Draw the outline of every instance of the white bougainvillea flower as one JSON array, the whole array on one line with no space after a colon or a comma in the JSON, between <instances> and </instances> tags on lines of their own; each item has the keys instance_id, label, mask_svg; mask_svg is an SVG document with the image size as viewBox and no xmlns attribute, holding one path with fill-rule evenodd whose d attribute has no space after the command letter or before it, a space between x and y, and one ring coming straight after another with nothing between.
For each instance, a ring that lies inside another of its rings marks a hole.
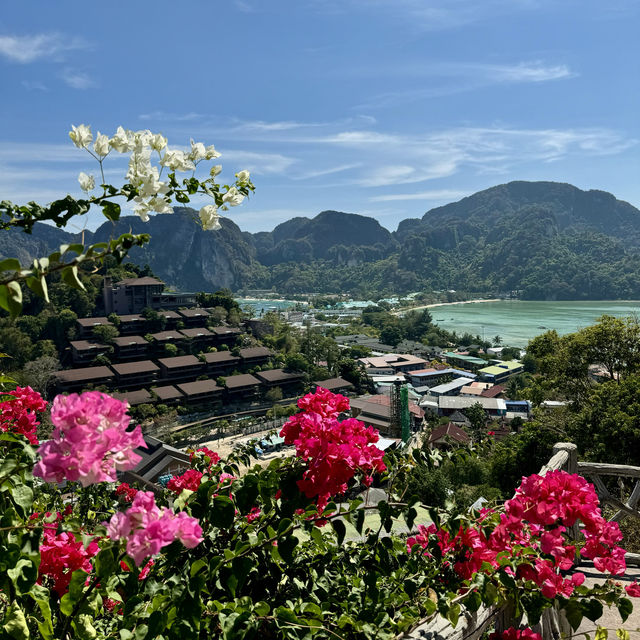
<instances>
[{"instance_id":1,"label":"white bougainvillea flower","mask_svg":"<svg viewBox=\"0 0 640 640\"><path fill-rule=\"evenodd\" d=\"M204 158L207 160L216 159L214 158L220 157L220 153L216 151L214 145L210 145L205 148L205 154Z\"/></svg>"},{"instance_id":2,"label":"white bougainvillea flower","mask_svg":"<svg viewBox=\"0 0 640 640\"><path fill-rule=\"evenodd\" d=\"M110 140L110 146L118 152L121 153L132 151L134 147L132 136L130 131L125 131L123 127L119 126L114 136Z\"/></svg>"},{"instance_id":3,"label":"white bougainvillea flower","mask_svg":"<svg viewBox=\"0 0 640 640\"><path fill-rule=\"evenodd\" d=\"M206 205L200 209L199 216L204 230L218 230L222 227L219 221L220 216L217 211L217 207L214 205Z\"/></svg>"},{"instance_id":4,"label":"white bougainvillea flower","mask_svg":"<svg viewBox=\"0 0 640 640\"><path fill-rule=\"evenodd\" d=\"M243 170L235 174L238 181L242 183L246 183L249 181L250 177L250 172L247 170Z\"/></svg>"},{"instance_id":5,"label":"white bougainvillea flower","mask_svg":"<svg viewBox=\"0 0 640 640\"><path fill-rule=\"evenodd\" d=\"M107 135L102 134L98 131L96 139L94 145L94 150L97 155L101 158L105 157L109 153L110 149L109 139Z\"/></svg>"},{"instance_id":6,"label":"white bougainvillea flower","mask_svg":"<svg viewBox=\"0 0 640 640\"><path fill-rule=\"evenodd\" d=\"M223 202L224 202L230 206L237 206L242 203L245 197L244 195L240 193L236 187L232 186L222 197Z\"/></svg>"},{"instance_id":7,"label":"white bougainvillea flower","mask_svg":"<svg viewBox=\"0 0 640 640\"><path fill-rule=\"evenodd\" d=\"M172 214L174 211L169 202L163 198L159 197L155 197L148 201L148 204L150 208L157 213L164 214Z\"/></svg>"},{"instance_id":8,"label":"white bougainvillea flower","mask_svg":"<svg viewBox=\"0 0 640 640\"><path fill-rule=\"evenodd\" d=\"M78 177L78 181L80 185L81 189L87 193L95 188L95 179L93 175L88 175L82 171Z\"/></svg>"},{"instance_id":9,"label":"white bougainvillea flower","mask_svg":"<svg viewBox=\"0 0 640 640\"><path fill-rule=\"evenodd\" d=\"M191 151L188 155L188 158L195 163L206 158L206 152L204 144L200 142L195 142L191 138Z\"/></svg>"},{"instance_id":10,"label":"white bougainvillea flower","mask_svg":"<svg viewBox=\"0 0 640 640\"><path fill-rule=\"evenodd\" d=\"M215 165L211 168L210 173L211 177L215 177L221 173L222 169L222 165Z\"/></svg>"},{"instance_id":11,"label":"white bougainvillea flower","mask_svg":"<svg viewBox=\"0 0 640 640\"><path fill-rule=\"evenodd\" d=\"M159 152L167 146L167 138L166 138L160 134L154 134L150 140L150 144L151 148Z\"/></svg>"},{"instance_id":12,"label":"white bougainvillea flower","mask_svg":"<svg viewBox=\"0 0 640 640\"><path fill-rule=\"evenodd\" d=\"M92 142L93 138L91 131L89 126L82 124L77 127L72 125L72 129L69 133L69 137L73 142L76 147L81 148L85 148Z\"/></svg>"},{"instance_id":13,"label":"white bougainvillea flower","mask_svg":"<svg viewBox=\"0 0 640 640\"><path fill-rule=\"evenodd\" d=\"M179 150L171 150L167 148L164 155L160 161L160 164L173 170L184 171L195 170L195 165L185 155L183 151Z\"/></svg>"}]
</instances>

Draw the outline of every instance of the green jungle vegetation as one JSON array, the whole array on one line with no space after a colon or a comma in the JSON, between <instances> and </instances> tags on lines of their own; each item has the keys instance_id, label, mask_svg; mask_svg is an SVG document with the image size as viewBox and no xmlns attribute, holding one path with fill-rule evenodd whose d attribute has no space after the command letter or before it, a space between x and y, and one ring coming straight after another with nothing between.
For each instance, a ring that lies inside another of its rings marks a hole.
<instances>
[{"instance_id":1,"label":"green jungle vegetation","mask_svg":"<svg viewBox=\"0 0 640 640\"><path fill-rule=\"evenodd\" d=\"M85 232L94 241L104 241L114 233L151 233L154 242L131 250L132 260L149 265L166 283L184 290L214 291L225 286L236 292L243 289L272 289L290 296L301 292L348 293L360 298L428 289L493 294L516 291L525 299L635 299L640 297L640 211L606 192L581 190L567 184L548 182L513 182L488 189L451 204L428 211L421 219L403 220L392 234L371 217L325 210L312 219L298 217L276 226L272 232L244 233L230 218L222 218L222 228L212 235L185 220L198 216L192 208L177 209L181 222L158 215L146 223L127 215L114 224L105 223L95 233ZM16 255L25 261L55 245L75 239L74 235L39 224L30 237L15 231L0 238L0 255Z\"/></svg>"}]
</instances>

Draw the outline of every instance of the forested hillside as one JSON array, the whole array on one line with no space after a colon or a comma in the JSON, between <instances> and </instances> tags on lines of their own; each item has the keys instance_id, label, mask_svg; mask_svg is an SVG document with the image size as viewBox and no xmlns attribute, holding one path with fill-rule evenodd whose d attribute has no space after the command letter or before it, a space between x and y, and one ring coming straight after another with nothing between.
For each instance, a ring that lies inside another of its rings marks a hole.
<instances>
[{"instance_id":1,"label":"forested hillside","mask_svg":"<svg viewBox=\"0 0 640 640\"><path fill-rule=\"evenodd\" d=\"M192 220L197 212L187 208L178 210L179 221L175 216L154 216L148 224L132 216L123 217L115 226L107 222L86 239L105 240L113 233L151 233L152 243L131 253L131 259L139 264L147 264L170 285L187 290L274 288L282 293L317 292L349 292L358 297L378 293L400 293L421 289L454 289L474 293L499 293L517 290L525 299L627 299L640 297L640 210L602 191L583 191L567 184L547 182L513 182L483 191L451 204L428 211L421 219L403 220L392 234L371 217L325 210L313 218L296 217L275 227L272 232L244 233L230 218L223 218L221 231L204 233ZM0 249L1 256L20 254L19 258L44 254L58 244L73 241L71 235L50 227L39 227L32 236L6 234Z\"/></svg>"}]
</instances>

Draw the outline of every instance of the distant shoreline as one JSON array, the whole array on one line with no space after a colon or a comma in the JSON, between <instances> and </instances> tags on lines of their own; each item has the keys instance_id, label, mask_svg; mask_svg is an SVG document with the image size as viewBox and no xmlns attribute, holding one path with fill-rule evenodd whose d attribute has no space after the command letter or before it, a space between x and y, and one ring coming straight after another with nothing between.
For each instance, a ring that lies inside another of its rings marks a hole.
<instances>
[{"instance_id":1,"label":"distant shoreline","mask_svg":"<svg viewBox=\"0 0 640 640\"><path fill-rule=\"evenodd\" d=\"M491 302L499 302L504 299L499 298L494 299L477 299L461 301L451 302L446 302L434 303L420 306L396 312L396 314L405 313L412 311L416 311L426 309L445 306L457 305L478 303Z\"/></svg>"}]
</instances>

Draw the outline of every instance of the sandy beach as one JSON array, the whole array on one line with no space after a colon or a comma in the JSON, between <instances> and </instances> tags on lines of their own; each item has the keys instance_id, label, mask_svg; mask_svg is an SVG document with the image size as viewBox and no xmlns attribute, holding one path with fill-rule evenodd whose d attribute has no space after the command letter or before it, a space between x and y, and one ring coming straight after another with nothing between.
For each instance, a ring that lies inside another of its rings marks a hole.
<instances>
[{"instance_id":1,"label":"sandy beach","mask_svg":"<svg viewBox=\"0 0 640 640\"><path fill-rule=\"evenodd\" d=\"M479 303L492 302L499 302L502 300L498 298L496 299L477 299L461 301L451 302L447 302L433 303L426 305L419 306L404 310L401 311L391 312L395 315L400 315L406 313L410 311L415 311L432 308L445 306L460 305Z\"/></svg>"}]
</instances>

